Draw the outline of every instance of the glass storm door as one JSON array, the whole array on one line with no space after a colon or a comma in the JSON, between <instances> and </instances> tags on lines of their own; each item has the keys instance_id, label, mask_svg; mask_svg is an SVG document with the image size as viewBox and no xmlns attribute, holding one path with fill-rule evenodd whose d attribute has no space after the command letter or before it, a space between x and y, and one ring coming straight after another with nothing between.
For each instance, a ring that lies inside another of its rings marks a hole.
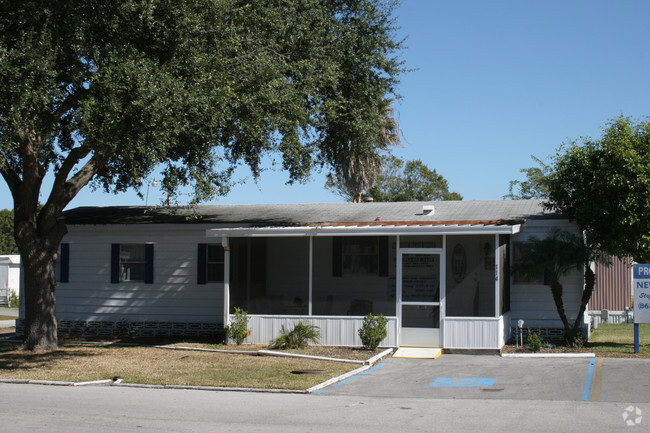
<instances>
[{"instance_id":1,"label":"glass storm door","mask_svg":"<svg viewBox=\"0 0 650 433\"><path fill-rule=\"evenodd\" d=\"M423 347L441 347L440 322L441 254L437 252L400 252L399 256L401 272L400 283L400 299L401 327L400 346Z\"/></svg>"}]
</instances>

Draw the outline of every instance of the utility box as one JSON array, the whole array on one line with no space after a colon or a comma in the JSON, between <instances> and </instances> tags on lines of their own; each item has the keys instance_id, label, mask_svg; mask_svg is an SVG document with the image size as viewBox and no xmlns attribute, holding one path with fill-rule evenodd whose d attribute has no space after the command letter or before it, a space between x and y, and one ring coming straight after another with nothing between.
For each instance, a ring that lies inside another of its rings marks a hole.
<instances>
[{"instance_id":1,"label":"utility box","mask_svg":"<svg viewBox=\"0 0 650 433\"><path fill-rule=\"evenodd\" d=\"M608 323L609 321L609 310L606 309L602 309L601 312L601 318L603 323Z\"/></svg>"}]
</instances>

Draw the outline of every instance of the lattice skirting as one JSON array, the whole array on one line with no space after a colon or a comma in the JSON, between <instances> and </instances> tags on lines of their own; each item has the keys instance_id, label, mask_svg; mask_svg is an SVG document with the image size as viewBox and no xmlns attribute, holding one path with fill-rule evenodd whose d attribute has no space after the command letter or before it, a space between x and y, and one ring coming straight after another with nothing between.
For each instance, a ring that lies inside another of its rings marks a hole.
<instances>
[{"instance_id":1,"label":"lattice skirting","mask_svg":"<svg viewBox=\"0 0 650 433\"><path fill-rule=\"evenodd\" d=\"M57 322L59 339L66 336L95 337L157 337L161 336L180 337L193 337L224 338L223 324L219 323L170 322L130 322L125 320L119 321L75 321L61 320ZM24 334L24 320L16 320L16 330L18 334Z\"/></svg>"},{"instance_id":2,"label":"lattice skirting","mask_svg":"<svg viewBox=\"0 0 650 433\"><path fill-rule=\"evenodd\" d=\"M529 334L538 334L543 340L550 341L562 341L565 337L563 328L527 328L523 327L523 336L525 341ZM511 340L514 341L515 339L515 333L519 332L518 328L512 328L512 335ZM583 338L587 337L587 327L582 327Z\"/></svg>"},{"instance_id":3,"label":"lattice skirting","mask_svg":"<svg viewBox=\"0 0 650 433\"><path fill-rule=\"evenodd\" d=\"M544 340L564 340L564 329L560 328L527 328L523 327L522 331L524 339L528 339L527 338L529 334L537 334ZM512 328L512 338L515 339L515 333L519 333L519 328Z\"/></svg>"}]
</instances>

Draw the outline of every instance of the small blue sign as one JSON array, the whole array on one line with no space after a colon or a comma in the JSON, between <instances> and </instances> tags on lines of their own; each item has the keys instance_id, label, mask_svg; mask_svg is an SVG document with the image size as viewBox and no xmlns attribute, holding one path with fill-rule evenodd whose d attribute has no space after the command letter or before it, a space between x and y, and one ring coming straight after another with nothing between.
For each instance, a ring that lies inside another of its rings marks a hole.
<instances>
[{"instance_id":1,"label":"small blue sign","mask_svg":"<svg viewBox=\"0 0 650 433\"><path fill-rule=\"evenodd\" d=\"M495 378L437 378L434 382L430 384L430 387L469 387L488 388L493 387L497 379Z\"/></svg>"}]
</instances>

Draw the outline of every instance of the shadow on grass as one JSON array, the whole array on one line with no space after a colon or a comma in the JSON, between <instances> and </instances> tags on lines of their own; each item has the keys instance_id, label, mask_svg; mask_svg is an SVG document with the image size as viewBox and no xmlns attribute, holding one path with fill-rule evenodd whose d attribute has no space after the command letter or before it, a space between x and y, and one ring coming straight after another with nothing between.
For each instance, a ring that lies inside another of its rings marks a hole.
<instances>
[{"instance_id":1,"label":"shadow on grass","mask_svg":"<svg viewBox=\"0 0 650 433\"><path fill-rule=\"evenodd\" d=\"M19 344L0 343L0 370L10 371L21 370L29 370L45 368L56 362L91 356L95 354L92 350L88 350L80 349L72 351L68 350L59 350L51 352L36 353L27 351L21 351Z\"/></svg>"},{"instance_id":2,"label":"shadow on grass","mask_svg":"<svg viewBox=\"0 0 650 433\"><path fill-rule=\"evenodd\" d=\"M593 352L598 356L605 356L641 358L647 358L650 353L650 344L640 344L640 353L634 353L634 343L603 342L592 342L586 344L585 348Z\"/></svg>"}]
</instances>

